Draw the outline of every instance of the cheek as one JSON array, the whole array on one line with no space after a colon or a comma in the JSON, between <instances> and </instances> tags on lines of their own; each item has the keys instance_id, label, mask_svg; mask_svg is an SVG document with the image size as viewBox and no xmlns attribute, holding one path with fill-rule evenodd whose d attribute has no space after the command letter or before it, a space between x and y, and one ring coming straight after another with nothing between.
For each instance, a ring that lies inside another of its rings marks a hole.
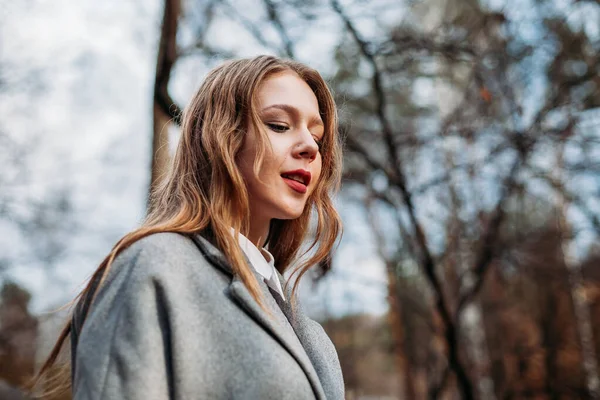
<instances>
[{"instance_id":1,"label":"cheek","mask_svg":"<svg viewBox=\"0 0 600 400\"><path fill-rule=\"evenodd\" d=\"M255 135L252 129L249 129L245 137L244 138L242 146L235 158L236 164L241 174L244 179L248 179L253 177L253 165L257 150L256 147Z\"/></svg>"},{"instance_id":2,"label":"cheek","mask_svg":"<svg viewBox=\"0 0 600 400\"><path fill-rule=\"evenodd\" d=\"M323 159L321 154L319 152L317 156L313 163L315 167L316 172L320 175L322 169L323 163Z\"/></svg>"},{"instance_id":3,"label":"cheek","mask_svg":"<svg viewBox=\"0 0 600 400\"><path fill-rule=\"evenodd\" d=\"M313 190L317 185L321 178L322 166L322 160L320 155L319 158L312 163L311 173L312 177L311 182L311 186L313 186Z\"/></svg>"},{"instance_id":4,"label":"cheek","mask_svg":"<svg viewBox=\"0 0 600 400\"><path fill-rule=\"evenodd\" d=\"M250 179L253 175L252 157L248 157L248 154L243 152L243 153L239 155L236 159L236 164L240 173L245 180Z\"/></svg>"},{"instance_id":5,"label":"cheek","mask_svg":"<svg viewBox=\"0 0 600 400\"><path fill-rule=\"evenodd\" d=\"M278 171L285 163L287 159L290 155L290 145L285 142L271 139L270 144L267 145L264 161L266 167L271 170Z\"/></svg>"}]
</instances>

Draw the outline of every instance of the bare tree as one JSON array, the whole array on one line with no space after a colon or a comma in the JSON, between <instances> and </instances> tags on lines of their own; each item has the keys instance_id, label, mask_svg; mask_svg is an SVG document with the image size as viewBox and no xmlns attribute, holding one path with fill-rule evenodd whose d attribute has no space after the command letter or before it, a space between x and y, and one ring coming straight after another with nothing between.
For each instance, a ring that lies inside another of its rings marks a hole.
<instances>
[{"instance_id":1,"label":"bare tree","mask_svg":"<svg viewBox=\"0 0 600 400\"><path fill-rule=\"evenodd\" d=\"M181 0L165 0L162 25L158 49L154 88L153 107L153 125L152 158L150 192L155 187L165 171L169 161L168 130L171 120L179 122L181 111L169 95L168 86L170 80L172 69L178 57L176 37L181 10Z\"/></svg>"},{"instance_id":2,"label":"bare tree","mask_svg":"<svg viewBox=\"0 0 600 400\"><path fill-rule=\"evenodd\" d=\"M394 218L393 222L371 219L380 257L385 261L389 281L390 321L395 342L396 368L401 375L408 398L422 396L417 377L424 377L429 399L455 392L465 399L533 393L536 389L518 389L527 382L501 379L503 356L516 355L523 367L539 354L524 344L541 325L547 352L546 394L555 391L551 378L556 375L556 342L545 316L533 320L523 311L523 322L532 329L516 332L501 355L491 350L499 327L508 328L501 313L492 318L485 316L491 307L513 310L510 292L518 286L509 274L522 274L510 256L528 236L543 235L544 229L535 230L522 216L522 198L545 202L556 194L585 217L586 223L600 235L600 217L585 194L564 182L598 173L600 168L589 152L600 144L597 128L581 130L580 112L600 106L597 91L593 90L598 81L598 48L592 38L565 23L565 15L551 0L536 2L540 17L533 22L544 35L533 41L522 32L523 21L515 14L488 8L479 1L433 0L415 2L393 23L383 11L391 7L389 2L278 2L256 0L256 15L245 15L229 1L202 3L202 8L210 17L195 25L177 2L166 1L155 89L153 185L166 158L166 120L177 123L181 111L167 91L172 69L179 58L196 56L208 63L237 55L236 49L222 47L210 34L210 28L224 18L238 25L240 34L259 49L290 57L298 57L302 33L321 24L339 27L339 41L333 59L335 73L330 78L342 109L342 128L346 141L345 181L365 188L365 210L387 209ZM559 168L569 175L557 180L551 166L543 161L565 139L582 157L566 160ZM178 45L176 33L183 26L199 32L194 40ZM419 279L409 280L399 272L406 266L418 265ZM588 395L594 395L595 372L591 366L588 370ZM421 291L424 297L416 302L402 292ZM415 354L415 343L428 348L427 354ZM384 242L395 242L395 252L384 251ZM547 81L543 90L530 83L537 80ZM477 352L469 351L477 340ZM564 232L572 240L577 234Z\"/></svg>"}]
</instances>

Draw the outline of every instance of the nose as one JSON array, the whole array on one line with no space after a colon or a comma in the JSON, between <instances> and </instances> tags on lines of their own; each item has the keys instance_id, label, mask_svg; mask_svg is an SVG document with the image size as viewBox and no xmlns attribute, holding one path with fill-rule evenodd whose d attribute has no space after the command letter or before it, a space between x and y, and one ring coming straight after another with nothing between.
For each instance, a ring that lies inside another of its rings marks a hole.
<instances>
[{"instance_id":1,"label":"nose","mask_svg":"<svg viewBox=\"0 0 600 400\"><path fill-rule=\"evenodd\" d=\"M319 148L315 140L310 132L307 129L303 131L294 147L293 153L294 157L300 158L304 158L309 159L310 162L315 161Z\"/></svg>"}]
</instances>

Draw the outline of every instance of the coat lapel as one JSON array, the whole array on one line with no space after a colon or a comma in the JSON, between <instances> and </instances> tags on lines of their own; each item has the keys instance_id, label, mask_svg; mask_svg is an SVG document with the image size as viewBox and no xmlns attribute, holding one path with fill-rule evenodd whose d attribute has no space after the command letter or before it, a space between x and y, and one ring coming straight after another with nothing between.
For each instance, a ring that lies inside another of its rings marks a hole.
<instances>
[{"instance_id":1,"label":"coat lapel","mask_svg":"<svg viewBox=\"0 0 600 400\"><path fill-rule=\"evenodd\" d=\"M293 328L297 337L316 371L323 389L326 394L328 399L344 399L344 384L338 357L337 352L333 344L323 329L321 325L312 320L302 311L299 303L296 303L293 308L289 301L284 302L277 296L276 301ZM287 287L285 291L287 300L292 297L292 291L291 287ZM282 275L277 273L282 285L286 282Z\"/></svg>"},{"instance_id":2,"label":"coat lapel","mask_svg":"<svg viewBox=\"0 0 600 400\"><path fill-rule=\"evenodd\" d=\"M203 254L211 263L233 276L229 289L233 299L239 304L241 308L263 328L273 336L294 358L304 371L318 400L326 400L321 383L315 369L295 333L276 321L274 317L268 315L258 304L242 281L233 272L229 264L221 252L204 238L199 235L195 235L191 237ZM273 314L277 313L282 304L290 304L290 291L286 291L286 302L276 302L263 279L256 271L252 270L261 288L265 298L265 304ZM294 317L289 306L285 310L281 306L282 311L289 321L295 331L298 320L293 322Z\"/></svg>"}]
</instances>

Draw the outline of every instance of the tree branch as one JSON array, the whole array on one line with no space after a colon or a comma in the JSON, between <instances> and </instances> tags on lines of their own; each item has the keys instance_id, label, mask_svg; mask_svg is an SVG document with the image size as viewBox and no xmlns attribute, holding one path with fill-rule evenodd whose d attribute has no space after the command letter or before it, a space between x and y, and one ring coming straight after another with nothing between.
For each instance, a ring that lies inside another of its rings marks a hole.
<instances>
[{"instance_id":1,"label":"tree branch","mask_svg":"<svg viewBox=\"0 0 600 400\"><path fill-rule=\"evenodd\" d=\"M177 50L176 36L178 27L178 21L181 10L180 0L165 0L165 6L157 59L157 63L154 88L154 101L167 116L174 119L175 123L180 124L181 109L174 102L168 92L168 84L170 80L172 69L178 57Z\"/></svg>"},{"instance_id":2,"label":"tree branch","mask_svg":"<svg viewBox=\"0 0 600 400\"><path fill-rule=\"evenodd\" d=\"M577 206L580 210L589 220L597 234L600 236L600 217L587 207L582 199L578 195L567 190L562 182L553 178L539 169L534 167L530 167L534 171L534 176L547 182L553 190L565 197L566 201Z\"/></svg>"},{"instance_id":3,"label":"tree branch","mask_svg":"<svg viewBox=\"0 0 600 400\"><path fill-rule=\"evenodd\" d=\"M518 155L512 166L510 171L504 182L502 193L493 213L493 216L486 229L483 235L472 271L476 276L476 280L474 286L465 294L460 298L457 309L457 316L469 304L478 293L482 286L487 272L495 254L495 247L502 223L503 223L505 216L504 206L507 200L513 192L516 186L516 177L519 170L524 161L524 156Z\"/></svg>"},{"instance_id":4,"label":"tree branch","mask_svg":"<svg viewBox=\"0 0 600 400\"><path fill-rule=\"evenodd\" d=\"M168 131L166 127L172 119L175 123L180 123L181 111L174 103L168 92L168 86L173 66L177 59L177 45L176 38L181 7L180 0L165 0L163 20L158 51L153 100L153 132L151 162L151 174L148 201L148 210L151 205L149 200L151 194L161 178L168 164L170 158L168 150Z\"/></svg>"},{"instance_id":5,"label":"tree branch","mask_svg":"<svg viewBox=\"0 0 600 400\"><path fill-rule=\"evenodd\" d=\"M421 254L420 265L429 283L432 287L435 297L435 306L443 322L445 330L445 339L448 346L448 362L451 369L455 372L462 395L465 400L474 399L473 386L458 355L458 343L457 330L444 296L441 284L435 272L435 264L427 243L426 237L423 229L416 217L412 196L406 185L406 178L401 167L397 149L394 140L394 133L385 112L386 106L386 99L383 87L383 78L381 74L374 55L370 50L368 44L362 37L344 12L338 0L330 0L332 7L342 20L346 28L357 44L362 54L369 63L373 69L372 84L376 99L376 113L380 122L390 163L390 167L395 174L390 176L393 183L399 188L415 233L415 238Z\"/></svg>"},{"instance_id":6,"label":"tree branch","mask_svg":"<svg viewBox=\"0 0 600 400\"><path fill-rule=\"evenodd\" d=\"M293 47L293 43L284 27L278 12L277 11L275 3L271 0L262 0L266 8L269 19L275 26L281 37L285 50L287 57L294 59L295 57L295 53Z\"/></svg>"}]
</instances>

